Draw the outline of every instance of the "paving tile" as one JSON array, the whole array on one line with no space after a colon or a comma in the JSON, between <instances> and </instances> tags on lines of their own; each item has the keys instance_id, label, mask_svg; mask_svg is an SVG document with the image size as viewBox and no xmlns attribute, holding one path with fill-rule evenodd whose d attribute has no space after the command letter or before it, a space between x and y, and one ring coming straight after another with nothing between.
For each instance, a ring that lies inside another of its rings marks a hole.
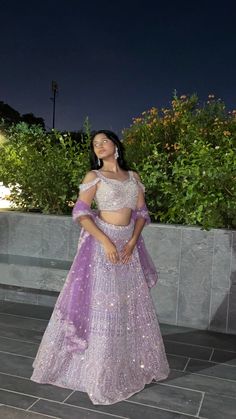
<instances>
[{"instance_id":1,"label":"paving tile","mask_svg":"<svg viewBox=\"0 0 236 419\"><path fill-rule=\"evenodd\" d=\"M87 419L85 418L94 419L115 419L115 417L111 415L104 415L103 412L99 412L99 410L95 410L95 408L90 408L89 410L82 408L59 403L46 400L40 400L32 406L32 409L28 409L31 411L49 415L55 417L62 419Z\"/></svg>"},{"instance_id":2,"label":"paving tile","mask_svg":"<svg viewBox=\"0 0 236 419\"><path fill-rule=\"evenodd\" d=\"M7 313L22 316L36 318L49 320L51 316L53 309L54 308L44 306L36 305L21 303L11 302L1 301L0 304L0 312L3 313Z\"/></svg>"},{"instance_id":3,"label":"paving tile","mask_svg":"<svg viewBox=\"0 0 236 419\"><path fill-rule=\"evenodd\" d=\"M194 359L191 359L187 366L186 371L188 371L198 373L205 375L232 380L236 381L236 367L223 364L219 364L211 362L198 360Z\"/></svg>"},{"instance_id":4,"label":"paving tile","mask_svg":"<svg viewBox=\"0 0 236 419\"><path fill-rule=\"evenodd\" d=\"M225 364L236 366L236 352L232 352L219 350L214 350L211 360L211 361L219 363L227 363Z\"/></svg>"},{"instance_id":5,"label":"paving tile","mask_svg":"<svg viewBox=\"0 0 236 419\"><path fill-rule=\"evenodd\" d=\"M198 229L183 229L182 232L181 258L180 269L178 315L178 323L182 323L191 325L195 324L196 326L207 327L209 316L210 291L212 271L212 262L214 238L214 231L205 231Z\"/></svg>"},{"instance_id":6,"label":"paving tile","mask_svg":"<svg viewBox=\"0 0 236 419\"><path fill-rule=\"evenodd\" d=\"M229 294L229 298L228 317L228 329L229 333L236 333L236 324L235 320L236 316L236 271L235 271L231 273L231 285ZM235 247L236 245L236 234L234 234L235 240Z\"/></svg>"},{"instance_id":7,"label":"paving tile","mask_svg":"<svg viewBox=\"0 0 236 419\"><path fill-rule=\"evenodd\" d=\"M168 336L168 341L169 339L169 335L171 335L187 333L197 330L189 327L178 325L162 323L160 323L160 327L162 335L164 338Z\"/></svg>"},{"instance_id":8,"label":"paving tile","mask_svg":"<svg viewBox=\"0 0 236 419\"><path fill-rule=\"evenodd\" d=\"M35 343L40 343L41 340L43 335L43 332L18 328L5 326L1 326L0 329L0 336L3 337L14 339L18 339L24 341Z\"/></svg>"},{"instance_id":9,"label":"paving tile","mask_svg":"<svg viewBox=\"0 0 236 419\"><path fill-rule=\"evenodd\" d=\"M31 357L35 357L38 348L38 344L30 343L12 339L0 337L0 351L7 352L15 354L27 356Z\"/></svg>"},{"instance_id":10,"label":"paving tile","mask_svg":"<svg viewBox=\"0 0 236 419\"><path fill-rule=\"evenodd\" d=\"M167 340L164 340L165 347L167 354L180 355L188 357L201 359L205 360L209 360L212 352L212 348L203 347L179 342L175 342Z\"/></svg>"},{"instance_id":11,"label":"paving tile","mask_svg":"<svg viewBox=\"0 0 236 419\"><path fill-rule=\"evenodd\" d=\"M231 380L223 379L216 379L215 377L211 376L192 374L188 372L171 371L169 377L161 384L163 385L181 387L204 392L215 395L216 396L221 395L231 397L235 397L236 393L236 382Z\"/></svg>"},{"instance_id":12,"label":"paving tile","mask_svg":"<svg viewBox=\"0 0 236 419\"><path fill-rule=\"evenodd\" d=\"M202 394L201 392L184 389L180 389L175 387L165 386L159 384L155 384L148 388L147 388L131 397L129 400L145 404L151 406L159 407L168 410L176 411L180 413L184 413L189 414L196 415L198 411L202 398Z\"/></svg>"},{"instance_id":13,"label":"paving tile","mask_svg":"<svg viewBox=\"0 0 236 419\"><path fill-rule=\"evenodd\" d=\"M236 399L220 396L218 394L217 398L213 395L206 394L204 398L202 406L199 414L205 418L212 419L235 419L236 415Z\"/></svg>"},{"instance_id":14,"label":"paving tile","mask_svg":"<svg viewBox=\"0 0 236 419\"><path fill-rule=\"evenodd\" d=\"M193 344L195 345L208 347L231 351L235 351L236 345L236 335L233 335L215 332L207 330L196 330L194 329L181 332L179 331L171 333L167 328L168 332L168 340L173 341Z\"/></svg>"},{"instance_id":15,"label":"paving tile","mask_svg":"<svg viewBox=\"0 0 236 419\"><path fill-rule=\"evenodd\" d=\"M178 356L174 355L171 355L167 354L167 358L169 363L170 368L173 369L183 371L187 363L188 359L187 357Z\"/></svg>"},{"instance_id":16,"label":"paving tile","mask_svg":"<svg viewBox=\"0 0 236 419\"><path fill-rule=\"evenodd\" d=\"M72 390L62 388L46 384L39 384L27 379L16 377L0 373L0 388L16 392L21 393L39 398L47 398L51 400L59 401L60 402L66 399L72 392Z\"/></svg>"},{"instance_id":17,"label":"paving tile","mask_svg":"<svg viewBox=\"0 0 236 419\"><path fill-rule=\"evenodd\" d=\"M192 414L196 414L199 408L202 396L202 392L188 390L184 389L179 389L175 387L165 386L158 384L151 384L147 386L146 385L145 389L134 395L127 400L130 402L135 402L143 404L151 407L156 407L181 413ZM85 407L91 406L91 403L87 395L82 395L78 392L74 392L69 398L66 403L79 406L83 405ZM111 412L113 410L108 410Z\"/></svg>"},{"instance_id":18,"label":"paving tile","mask_svg":"<svg viewBox=\"0 0 236 419\"><path fill-rule=\"evenodd\" d=\"M36 414L31 412L22 410L15 408L10 407L2 405L1 407L0 405L0 416L1 418L10 419L46 419L46 416L40 414Z\"/></svg>"},{"instance_id":19,"label":"paving tile","mask_svg":"<svg viewBox=\"0 0 236 419\"><path fill-rule=\"evenodd\" d=\"M61 404L44 400L39 400L30 410L35 412L44 413L50 415L56 415L61 419L79 419L77 418L104 419L115 418L116 416L131 419L189 419L193 416L178 414L178 413L142 405L130 402L122 402L111 405L101 406L103 405L93 405L91 401L87 400L87 402L83 403L83 399L86 394L82 393L77 393L82 397L77 407L66 404ZM84 403L84 409L92 409L88 410L80 409Z\"/></svg>"},{"instance_id":20,"label":"paving tile","mask_svg":"<svg viewBox=\"0 0 236 419\"><path fill-rule=\"evenodd\" d=\"M7 374L10 374L22 377L30 377L32 374L33 369L32 366L33 358L28 358L11 354L7 354L2 352L1 354L0 352L0 372Z\"/></svg>"},{"instance_id":21,"label":"paving tile","mask_svg":"<svg viewBox=\"0 0 236 419\"><path fill-rule=\"evenodd\" d=\"M228 307L228 292L229 292L227 288L222 288L222 286L216 288L212 285L214 288L211 289L211 297L210 314L209 312L210 319L210 323L208 327L209 330L214 330L220 332L226 332L227 325ZM229 278L228 280L228 287L229 285Z\"/></svg>"},{"instance_id":22,"label":"paving tile","mask_svg":"<svg viewBox=\"0 0 236 419\"><path fill-rule=\"evenodd\" d=\"M45 329L49 321L45 320L37 319L19 316L6 314L4 313L0 313L0 329L2 325L3 326L15 327L15 328L19 327L20 328L34 330L43 332Z\"/></svg>"},{"instance_id":23,"label":"paving tile","mask_svg":"<svg viewBox=\"0 0 236 419\"><path fill-rule=\"evenodd\" d=\"M34 403L37 399L37 398L26 395L19 394L8 391L2 390L0 388L0 404L3 404L11 406L18 407L24 409L26 409Z\"/></svg>"}]
</instances>

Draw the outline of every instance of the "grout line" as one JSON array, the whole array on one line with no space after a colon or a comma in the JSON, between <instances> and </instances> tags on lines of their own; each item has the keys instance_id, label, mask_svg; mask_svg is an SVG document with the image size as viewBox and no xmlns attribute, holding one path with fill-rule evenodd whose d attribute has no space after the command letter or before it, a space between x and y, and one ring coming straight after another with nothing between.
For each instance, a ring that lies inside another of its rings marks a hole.
<instances>
[{"instance_id":1,"label":"grout line","mask_svg":"<svg viewBox=\"0 0 236 419\"><path fill-rule=\"evenodd\" d=\"M233 248L234 234L235 233L231 232L231 247L230 262L229 273L228 284L229 286L227 300L227 304L226 321L226 334L228 330L229 318L229 310L230 296L231 282L230 277L231 279L232 262L233 256Z\"/></svg>"},{"instance_id":2,"label":"grout line","mask_svg":"<svg viewBox=\"0 0 236 419\"><path fill-rule=\"evenodd\" d=\"M32 397L33 398L37 398L37 400L35 401L41 400L52 401L50 402L64 403L57 400L47 398L30 394L17 391L13 390L7 389L0 387L0 391L1 390L12 393L21 395L26 396ZM28 410L30 407L32 406L28 407ZM32 404L33 405L35 402Z\"/></svg>"},{"instance_id":3,"label":"grout line","mask_svg":"<svg viewBox=\"0 0 236 419\"><path fill-rule=\"evenodd\" d=\"M205 392L203 392L201 401L200 402L199 408L196 416L199 416L201 410L205 395Z\"/></svg>"},{"instance_id":4,"label":"grout line","mask_svg":"<svg viewBox=\"0 0 236 419\"><path fill-rule=\"evenodd\" d=\"M27 380L29 381L30 379L26 377L16 375L9 373L7 373L0 371L0 374L8 376L22 379Z\"/></svg>"},{"instance_id":5,"label":"grout line","mask_svg":"<svg viewBox=\"0 0 236 419\"><path fill-rule=\"evenodd\" d=\"M212 314L212 303L213 295L212 297L213 281L213 271L214 267L215 251L216 238L215 236L216 234L214 229L213 232L213 242L212 257L211 261L212 263L211 268L211 272L210 289L210 299L209 303L208 320L208 327L210 327L212 320L211 316Z\"/></svg>"},{"instance_id":6,"label":"grout line","mask_svg":"<svg viewBox=\"0 0 236 419\"><path fill-rule=\"evenodd\" d=\"M209 349L213 350L226 352L233 353L235 354L236 352L235 350L221 349L223 348L211 347L209 345L209 347L198 345L187 343L176 341L172 341L164 339L164 342L177 343L177 344L179 343L185 345L192 346L196 347L196 349L200 348ZM236 342L236 339L235 340Z\"/></svg>"},{"instance_id":7,"label":"grout line","mask_svg":"<svg viewBox=\"0 0 236 419\"><path fill-rule=\"evenodd\" d=\"M68 399L69 398L77 391L73 390L62 402L63 403L65 403Z\"/></svg>"},{"instance_id":8,"label":"grout line","mask_svg":"<svg viewBox=\"0 0 236 419\"><path fill-rule=\"evenodd\" d=\"M182 390L190 391L203 394L207 394L212 395L219 394L223 397L235 400L235 397L233 396L226 395L225 393L223 396L221 391L218 391L216 394L215 392L203 391L192 388L184 387L185 386L180 386L173 384L171 384L163 382L155 382L155 385L160 385L169 387L173 387L181 390L184 389ZM183 377L178 377L175 379L181 378ZM207 376L203 375L201 376L205 377ZM199 374L194 374L197 375L201 375ZM216 378L214 377L210 377L211 378ZM208 375L207 378L209 378L209 377ZM226 380L229 381L231 380Z\"/></svg>"},{"instance_id":9,"label":"grout line","mask_svg":"<svg viewBox=\"0 0 236 419\"><path fill-rule=\"evenodd\" d=\"M191 346L193 346L197 348L202 348L207 349L211 349L214 347L210 346L200 345L191 343L173 340L165 339L164 337L164 342L167 342L181 344Z\"/></svg>"},{"instance_id":10,"label":"grout line","mask_svg":"<svg viewBox=\"0 0 236 419\"><path fill-rule=\"evenodd\" d=\"M236 384L236 381L231 379L220 377L215 376L211 375L203 374L196 372L192 372L188 371L187 373L194 375L200 376L203 377L211 378L215 380L225 381L230 382Z\"/></svg>"},{"instance_id":11,"label":"grout line","mask_svg":"<svg viewBox=\"0 0 236 419\"><path fill-rule=\"evenodd\" d=\"M177 326L178 322L178 318L179 304L180 284L180 279L181 267L182 249L183 230L181 227L180 232L181 232L180 239L180 249L179 258L178 275L178 279L177 296L176 312L175 315L176 319L175 321Z\"/></svg>"},{"instance_id":12,"label":"grout line","mask_svg":"<svg viewBox=\"0 0 236 419\"><path fill-rule=\"evenodd\" d=\"M27 343L36 344L34 345L38 345L40 344L40 340L38 343L32 341L26 340L17 339L4 336L0 335L0 340L1 338L17 341ZM27 330L25 329L20 329L23 330Z\"/></svg>"},{"instance_id":13,"label":"grout line","mask_svg":"<svg viewBox=\"0 0 236 419\"><path fill-rule=\"evenodd\" d=\"M155 382L156 385L160 385L169 387L173 387L178 389L190 391L203 394L203 391L195 389L182 386L174 385L176 384L171 384L163 382ZM179 378L178 376L177 380ZM182 378L181 376L180 378ZM209 394L211 394L210 392Z\"/></svg>"},{"instance_id":14,"label":"grout line","mask_svg":"<svg viewBox=\"0 0 236 419\"><path fill-rule=\"evenodd\" d=\"M180 358L190 358L186 355L184 355L174 354L166 351L166 354L172 356Z\"/></svg>"},{"instance_id":15,"label":"grout line","mask_svg":"<svg viewBox=\"0 0 236 419\"><path fill-rule=\"evenodd\" d=\"M164 338L164 340L163 338L164 342L176 343L190 346L196 346L194 347L199 348L212 349L212 346L207 346L201 345L185 342L173 340L167 339Z\"/></svg>"},{"instance_id":16,"label":"grout line","mask_svg":"<svg viewBox=\"0 0 236 419\"><path fill-rule=\"evenodd\" d=\"M185 366L182 371L185 372L186 372L186 369L191 359L192 358L188 358L188 359Z\"/></svg>"},{"instance_id":17,"label":"grout line","mask_svg":"<svg viewBox=\"0 0 236 419\"><path fill-rule=\"evenodd\" d=\"M36 398L36 400L25 410L27 411L33 407L36 402L40 400L40 398Z\"/></svg>"},{"instance_id":18,"label":"grout line","mask_svg":"<svg viewBox=\"0 0 236 419\"><path fill-rule=\"evenodd\" d=\"M14 356L22 357L24 358L33 359L34 361L35 357L24 355L14 353L6 351L4 351L0 350L0 354L2 353ZM1 369L0 371L1 373Z\"/></svg>"},{"instance_id":19,"label":"grout line","mask_svg":"<svg viewBox=\"0 0 236 419\"><path fill-rule=\"evenodd\" d=\"M219 366L225 366L233 368L236 368L236 365L232 365L225 363L219 363L214 361L199 359L201 358L196 358L190 357L190 359L199 361L203 362L212 363L210 364L215 364L216 367L216 365Z\"/></svg>"},{"instance_id":20,"label":"grout line","mask_svg":"<svg viewBox=\"0 0 236 419\"><path fill-rule=\"evenodd\" d=\"M62 419L57 416L50 416L43 413L41 413L33 411L29 411L29 412L34 413L34 414L43 416L47 418L58 419ZM21 408L6 404L3 404L0 406L4 406L9 407L16 410L19 410L25 412L27 411Z\"/></svg>"},{"instance_id":21,"label":"grout line","mask_svg":"<svg viewBox=\"0 0 236 419\"><path fill-rule=\"evenodd\" d=\"M23 318L29 319L42 321L49 322L50 319L37 318L35 317L23 316L19 314L16 314L8 313L0 311L0 315L2 314L14 317L19 317L21 320L22 318L25 319ZM33 305L34 307L35 309L35 305Z\"/></svg>"},{"instance_id":22,"label":"grout line","mask_svg":"<svg viewBox=\"0 0 236 419\"><path fill-rule=\"evenodd\" d=\"M64 402L65 401L61 401L50 399L48 398L35 396L31 394L18 392L13 390L10 390L3 388L0 387L0 390L6 391L11 393L18 394L25 396L27 396L37 398L37 399L27 410L31 408L37 401L42 400L54 403L62 404L63 406ZM70 406L75 408L79 408L85 410L87 410L98 413L102 413L105 415L110 415L118 418L125 419L129 419L129 418L122 416L117 415L110 413L95 410L81 406L74 405L69 403L66 403L65 406ZM34 410L28 410L31 412L38 413L39 415L39 412L35 412ZM14 407L12 406L8 405L11 407Z\"/></svg>"},{"instance_id":23,"label":"grout line","mask_svg":"<svg viewBox=\"0 0 236 419\"><path fill-rule=\"evenodd\" d=\"M209 358L209 361L211 361L215 350L213 347L211 354Z\"/></svg>"},{"instance_id":24,"label":"grout line","mask_svg":"<svg viewBox=\"0 0 236 419\"><path fill-rule=\"evenodd\" d=\"M102 414L108 416L110 416L122 419L128 419L130 418L126 417L106 412L93 409L82 406L74 405L67 403L68 404L64 404L64 406L68 406L72 407L76 409L81 409L87 411L94 412L98 414ZM57 403L63 405L63 402L54 401L47 399L41 399L47 401ZM35 412L33 409L31 412Z\"/></svg>"}]
</instances>

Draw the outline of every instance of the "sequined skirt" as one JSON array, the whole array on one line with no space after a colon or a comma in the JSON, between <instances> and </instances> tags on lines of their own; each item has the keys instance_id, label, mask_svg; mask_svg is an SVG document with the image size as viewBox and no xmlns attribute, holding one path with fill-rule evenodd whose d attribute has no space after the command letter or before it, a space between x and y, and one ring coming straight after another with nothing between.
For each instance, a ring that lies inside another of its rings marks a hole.
<instances>
[{"instance_id":1,"label":"sequined skirt","mask_svg":"<svg viewBox=\"0 0 236 419\"><path fill-rule=\"evenodd\" d=\"M141 236L133 252L130 262L113 264L107 259L102 245L86 232L82 230L79 241L78 250L64 286L59 296L49 323L45 332L33 365L34 371L31 380L41 383L48 383L58 386L80 391L87 392L93 404L111 404L126 399L135 393L143 389L145 385L153 380L159 381L165 379L169 373L169 367L157 318L149 289L156 282L154 266L146 249ZM120 252L132 235L134 224L132 220L128 226L118 226L106 223L97 217L95 221L97 225L112 241Z\"/></svg>"}]
</instances>

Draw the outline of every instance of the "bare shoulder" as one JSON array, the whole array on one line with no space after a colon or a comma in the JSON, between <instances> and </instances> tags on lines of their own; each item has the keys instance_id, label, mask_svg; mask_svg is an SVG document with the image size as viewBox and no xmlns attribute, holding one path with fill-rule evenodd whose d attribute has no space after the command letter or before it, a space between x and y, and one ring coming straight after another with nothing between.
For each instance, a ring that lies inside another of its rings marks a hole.
<instances>
[{"instance_id":1,"label":"bare shoulder","mask_svg":"<svg viewBox=\"0 0 236 419\"><path fill-rule=\"evenodd\" d=\"M134 171L131 171L133 175L137 180L141 182L141 179L138 173Z\"/></svg>"},{"instance_id":2,"label":"bare shoulder","mask_svg":"<svg viewBox=\"0 0 236 419\"><path fill-rule=\"evenodd\" d=\"M91 170L92 171L87 172L84 178L82 183L87 183L91 182L97 178L96 172L95 172Z\"/></svg>"}]
</instances>

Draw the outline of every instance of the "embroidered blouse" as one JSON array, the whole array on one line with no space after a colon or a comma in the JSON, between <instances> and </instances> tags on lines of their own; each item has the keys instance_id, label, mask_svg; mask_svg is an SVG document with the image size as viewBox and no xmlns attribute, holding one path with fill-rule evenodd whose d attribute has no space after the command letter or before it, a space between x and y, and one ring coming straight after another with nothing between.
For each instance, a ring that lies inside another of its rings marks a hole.
<instances>
[{"instance_id":1,"label":"embroidered blouse","mask_svg":"<svg viewBox=\"0 0 236 419\"><path fill-rule=\"evenodd\" d=\"M94 186L100 181L100 184L96 191L94 199L97 205L98 211L116 211L124 208L128 208L132 209L132 218L135 219L141 217L146 219L146 223L150 222L147 208L145 204L141 208L137 208L137 202L140 188L144 194L145 190L144 185L135 177L132 171L128 171L128 178L122 181L120 180L108 178L99 171L97 170L93 170L96 174L97 177L91 182L80 184L79 188L82 193ZM82 200L78 200L73 209L73 218L76 219L80 216L86 214L86 205ZM93 211L89 208L90 214L87 215L95 216Z\"/></svg>"}]
</instances>

